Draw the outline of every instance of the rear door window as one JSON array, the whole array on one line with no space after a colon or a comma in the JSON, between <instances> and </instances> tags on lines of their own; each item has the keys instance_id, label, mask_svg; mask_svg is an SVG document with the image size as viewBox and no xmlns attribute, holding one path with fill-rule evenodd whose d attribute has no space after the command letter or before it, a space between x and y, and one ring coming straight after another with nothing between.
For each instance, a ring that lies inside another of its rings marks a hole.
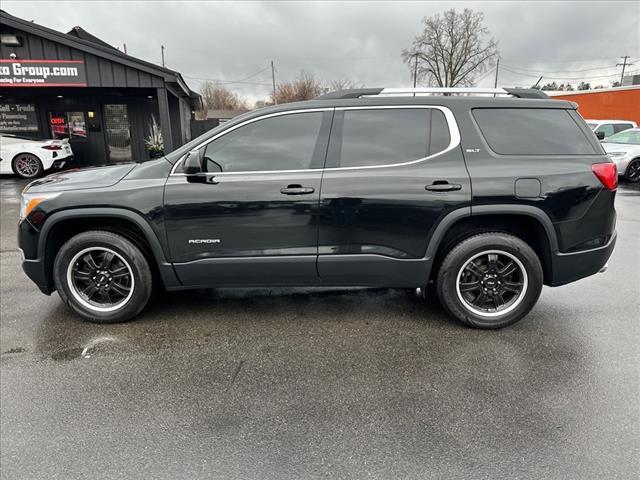
<instances>
[{"instance_id":1,"label":"rear door window","mask_svg":"<svg viewBox=\"0 0 640 480\"><path fill-rule=\"evenodd\" d=\"M505 108L480 108L473 110L473 115L489 147L498 154L511 155L569 155L592 154L598 153L568 111L563 109Z\"/></svg>"},{"instance_id":2,"label":"rear door window","mask_svg":"<svg viewBox=\"0 0 640 480\"><path fill-rule=\"evenodd\" d=\"M377 166L401 163L419 160L447 149L450 142L450 134L446 119L442 111L432 108L400 108L344 110L342 121L342 131L334 141L339 142L339 166L344 167Z\"/></svg>"},{"instance_id":3,"label":"rear door window","mask_svg":"<svg viewBox=\"0 0 640 480\"><path fill-rule=\"evenodd\" d=\"M614 127L614 133L618 133L625 130L632 128L633 128L633 125L631 124L624 123L622 124L615 124Z\"/></svg>"}]
</instances>

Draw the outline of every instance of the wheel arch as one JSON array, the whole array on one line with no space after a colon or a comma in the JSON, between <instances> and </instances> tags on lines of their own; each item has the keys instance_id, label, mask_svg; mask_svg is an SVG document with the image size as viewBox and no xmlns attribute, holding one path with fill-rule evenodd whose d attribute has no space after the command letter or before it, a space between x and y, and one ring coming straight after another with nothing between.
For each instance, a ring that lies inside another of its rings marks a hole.
<instances>
[{"instance_id":1,"label":"wheel arch","mask_svg":"<svg viewBox=\"0 0 640 480\"><path fill-rule=\"evenodd\" d=\"M38 257L44 262L45 272L48 280L53 285L53 262L61 246L73 236L84 231L95 230L108 231L119 234L136 245L143 253L147 259L153 272L167 287L180 285L172 266L167 260L164 250L157 236L149 224L138 214L125 209L117 208L83 208L60 211L51 215L45 222L38 239Z\"/></svg>"},{"instance_id":2,"label":"wheel arch","mask_svg":"<svg viewBox=\"0 0 640 480\"><path fill-rule=\"evenodd\" d=\"M450 213L439 223L430 240L427 248L426 257L430 262L429 280L433 280L437 276L439 267L445 255L454 245L467 238L476 234L491 231L498 231L516 236L520 238L531 246L539 257L542 264L545 284L549 283L552 279L553 257L558 251L558 245L557 238L553 224L547 214L539 208L526 205L484 205L460 209Z\"/></svg>"}]
</instances>

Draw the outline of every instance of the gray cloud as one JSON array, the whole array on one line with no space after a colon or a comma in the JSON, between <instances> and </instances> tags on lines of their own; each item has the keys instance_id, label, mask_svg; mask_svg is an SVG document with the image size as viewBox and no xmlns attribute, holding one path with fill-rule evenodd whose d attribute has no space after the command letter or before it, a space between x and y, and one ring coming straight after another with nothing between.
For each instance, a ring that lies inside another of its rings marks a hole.
<instances>
[{"instance_id":1,"label":"gray cloud","mask_svg":"<svg viewBox=\"0 0 640 480\"><path fill-rule=\"evenodd\" d=\"M469 7L484 12L486 25L499 43L503 66L499 83L503 85L531 85L542 72L546 80L569 81L575 85L582 79L607 85L621 72L615 65L620 55L631 55L635 64L630 70L640 70L640 2L473 2L467 3L429 2L280 2L258 3L232 2L22 2L4 0L2 8L12 14L65 32L77 24L113 45L127 44L129 54L153 62L160 63L160 44L166 45L166 65L181 72L195 89L204 78L226 81L242 79L268 66L270 59L275 61L278 80L291 79L303 69L326 79L349 78L370 86L407 86L410 82L409 68L401 62L400 53L420 30L422 17L449 9ZM245 81L266 84L236 83L228 86L253 100L269 94L270 70L266 70ZM478 81L481 86L493 85L493 73Z\"/></svg>"}]
</instances>

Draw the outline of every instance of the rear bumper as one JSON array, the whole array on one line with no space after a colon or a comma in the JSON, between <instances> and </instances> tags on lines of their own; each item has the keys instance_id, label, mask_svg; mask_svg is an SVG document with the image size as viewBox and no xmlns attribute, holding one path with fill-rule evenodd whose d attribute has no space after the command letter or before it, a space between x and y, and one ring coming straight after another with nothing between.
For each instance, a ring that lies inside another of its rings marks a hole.
<instances>
[{"instance_id":1,"label":"rear bumper","mask_svg":"<svg viewBox=\"0 0 640 480\"><path fill-rule=\"evenodd\" d=\"M593 249L578 252L566 253L557 253L553 255L552 262L552 279L549 286L559 286L587 277L604 270L616 244L617 236L615 231L608 243L604 246Z\"/></svg>"},{"instance_id":2,"label":"rear bumper","mask_svg":"<svg viewBox=\"0 0 640 480\"><path fill-rule=\"evenodd\" d=\"M71 155L64 158L56 159L52 164L51 169L59 169L63 167L73 161L74 159L73 155Z\"/></svg>"}]
</instances>

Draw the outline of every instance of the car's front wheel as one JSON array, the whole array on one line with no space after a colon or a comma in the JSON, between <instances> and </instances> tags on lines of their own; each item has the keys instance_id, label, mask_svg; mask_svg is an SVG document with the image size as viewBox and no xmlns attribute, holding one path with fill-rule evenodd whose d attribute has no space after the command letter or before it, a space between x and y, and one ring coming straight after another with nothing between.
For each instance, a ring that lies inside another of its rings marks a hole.
<instances>
[{"instance_id":1,"label":"car's front wheel","mask_svg":"<svg viewBox=\"0 0 640 480\"><path fill-rule=\"evenodd\" d=\"M44 171L43 164L37 156L29 153L20 153L13 158L12 165L14 173L23 178L35 178L41 175Z\"/></svg>"},{"instance_id":2,"label":"car's front wheel","mask_svg":"<svg viewBox=\"0 0 640 480\"><path fill-rule=\"evenodd\" d=\"M443 261L438 272L437 284L438 296L445 310L453 317L470 326L489 329L500 328L513 324L522 318L533 308L539 297L543 283L543 273L540 261L533 249L521 239L505 233L493 232L476 235L464 240L451 249Z\"/></svg>"},{"instance_id":3,"label":"car's front wheel","mask_svg":"<svg viewBox=\"0 0 640 480\"><path fill-rule=\"evenodd\" d=\"M97 323L114 323L129 320L138 314L148 302L152 289L152 276L147 260L141 251L131 242L125 238L112 232L100 231L87 231L74 236L61 247L55 259L53 269L55 286L62 300L73 310L86 320Z\"/></svg>"}]
</instances>

